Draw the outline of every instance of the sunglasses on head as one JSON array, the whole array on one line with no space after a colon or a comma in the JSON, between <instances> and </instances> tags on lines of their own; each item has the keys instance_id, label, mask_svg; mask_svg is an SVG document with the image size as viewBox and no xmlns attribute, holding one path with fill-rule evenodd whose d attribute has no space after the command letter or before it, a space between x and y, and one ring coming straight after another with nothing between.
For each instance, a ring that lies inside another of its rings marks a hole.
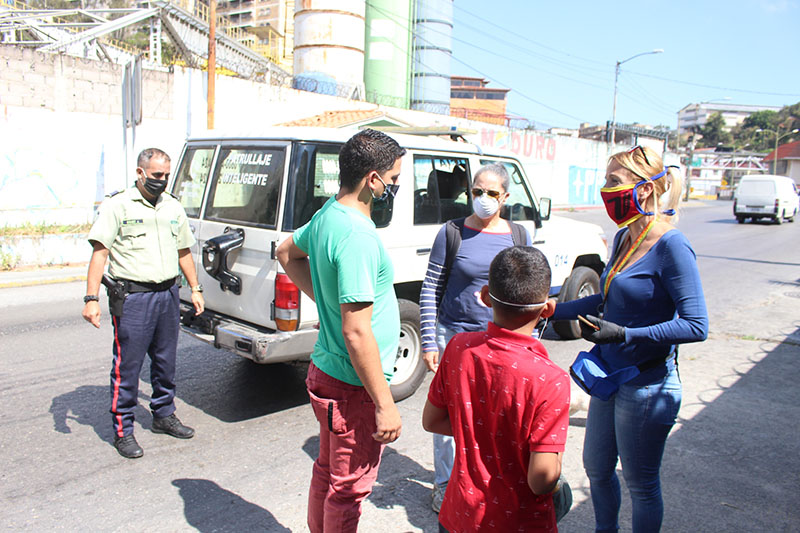
<instances>
[{"instance_id":1,"label":"sunglasses on head","mask_svg":"<svg viewBox=\"0 0 800 533\"><path fill-rule=\"evenodd\" d=\"M476 188L472 188L471 192L474 197L481 197L485 192L489 197L494 199L499 200L502 195L502 193L498 191L479 188L475 187Z\"/></svg>"},{"instance_id":2,"label":"sunglasses on head","mask_svg":"<svg viewBox=\"0 0 800 533\"><path fill-rule=\"evenodd\" d=\"M639 150L647 165L650 166L650 164L645 152L644 148L640 145L636 145L629 149L627 153L632 154L638 149Z\"/></svg>"}]
</instances>

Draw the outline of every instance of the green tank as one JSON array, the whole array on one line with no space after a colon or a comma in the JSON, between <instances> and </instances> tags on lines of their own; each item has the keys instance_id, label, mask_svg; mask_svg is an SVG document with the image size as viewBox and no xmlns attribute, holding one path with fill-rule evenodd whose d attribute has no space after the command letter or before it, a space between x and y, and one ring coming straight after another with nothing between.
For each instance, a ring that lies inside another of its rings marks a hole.
<instances>
[{"instance_id":1,"label":"green tank","mask_svg":"<svg viewBox=\"0 0 800 533\"><path fill-rule=\"evenodd\" d=\"M366 98L370 102L394 107L409 108L411 80L410 74L412 57L411 49L413 2L409 0L371 0L366 7L366 16L364 78Z\"/></svg>"}]
</instances>

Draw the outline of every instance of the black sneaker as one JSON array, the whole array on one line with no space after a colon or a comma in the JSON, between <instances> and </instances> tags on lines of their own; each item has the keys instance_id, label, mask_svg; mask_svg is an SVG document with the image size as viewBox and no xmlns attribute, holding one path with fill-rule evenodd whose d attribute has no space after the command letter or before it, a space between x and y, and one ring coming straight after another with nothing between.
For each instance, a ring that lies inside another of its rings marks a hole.
<instances>
[{"instance_id":1,"label":"black sneaker","mask_svg":"<svg viewBox=\"0 0 800 533\"><path fill-rule=\"evenodd\" d=\"M126 458L132 459L142 457L143 455L143 449L138 444L133 434L132 434L121 437L115 437L114 442L114 446L120 455Z\"/></svg>"},{"instance_id":2,"label":"black sneaker","mask_svg":"<svg viewBox=\"0 0 800 533\"><path fill-rule=\"evenodd\" d=\"M194 429L184 425L181 422L174 413L166 417L162 418L153 417L152 430L155 433L164 433L177 438L186 439L192 438L195 433Z\"/></svg>"}]
</instances>

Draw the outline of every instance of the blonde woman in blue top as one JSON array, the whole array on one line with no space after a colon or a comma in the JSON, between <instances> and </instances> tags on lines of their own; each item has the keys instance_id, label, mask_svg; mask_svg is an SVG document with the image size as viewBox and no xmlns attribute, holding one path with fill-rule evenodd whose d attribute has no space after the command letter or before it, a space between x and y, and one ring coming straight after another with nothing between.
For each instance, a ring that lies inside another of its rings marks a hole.
<instances>
[{"instance_id":1,"label":"blonde woman in blue top","mask_svg":"<svg viewBox=\"0 0 800 533\"><path fill-rule=\"evenodd\" d=\"M662 159L651 149L638 146L630 150L613 155L608 163L605 187L600 190L609 216L622 229L615 236L612 255L600 281L601 293L578 300L558 304L553 319L573 319L583 315L593 326L581 323L582 337L596 344L591 351L605 362L610 372L634 365L646 367L638 376L620 386L616 394L606 401L592 396L587 417L583 457L584 467L590 482L597 532L616 532L619 528L618 517L622 493L615 469L619 457L632 502L632 529L635 533L660 531L663 514L659 471L667 437L675 422L681 402L682 388L677 367L677 344L706 340L708 328L707 312L694 251L685 237L672 224L681 194L681 181L677 172L663 165Z\"/></svg>"}]
</instances>

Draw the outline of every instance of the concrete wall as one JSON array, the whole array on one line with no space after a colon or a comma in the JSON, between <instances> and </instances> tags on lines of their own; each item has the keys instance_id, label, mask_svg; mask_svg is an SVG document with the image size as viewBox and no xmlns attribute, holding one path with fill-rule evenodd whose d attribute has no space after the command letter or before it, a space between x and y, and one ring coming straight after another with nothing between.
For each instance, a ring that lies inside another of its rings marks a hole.
<instances>
[{"instance_id":1,"label":"concrete wall","mask_svg":"<svg viewBox=\"0 0 800 533\"><path fill-rule=\"evenodd\" d=\"M8 45L0 45L0 225L16 226L25 223L83 223L92 221L95 206L106 194L132 184L136 153L149 146L159 146L177 159L186 137L206 132L206 72L178 67L172 72L143 71L143 122L135 131L123 129L121 114L122 67L105 62L36 52ZM482 145L507 149L521 157L540 197L550 196L554 205L597 205L609 146L604 143L531 131L521 131L448 116L394 108L381 108L397 119L416 126L451 126L478 131L469 140ZM216 87L215 129L242 134L257 134L261 127L337 110L377 109L377 105L218 75Z\"/></svg>"}]
</instances>

